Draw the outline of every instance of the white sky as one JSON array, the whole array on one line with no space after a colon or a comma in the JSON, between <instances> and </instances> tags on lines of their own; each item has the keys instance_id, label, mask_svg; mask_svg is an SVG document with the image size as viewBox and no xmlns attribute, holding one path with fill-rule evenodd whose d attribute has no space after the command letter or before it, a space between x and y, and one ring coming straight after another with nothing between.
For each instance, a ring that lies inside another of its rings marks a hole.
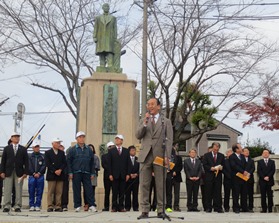
<instances>
[{"instance_id":1,"label":"white sky","mask_svg":"<svg viewBox=\"0 0 279 223\"><path fill-rule=\"evenodd\" d=\"M70 143L75 140L75 120L59 95L52 92L37 88L31 86L29 78L40 80L40 83L55 83L56 86L61 86L62 91L66 90L63 82L59 76L50 71L44 70L39 70L30 65L19 63L6 67L0 75L0 100L4 97L10 97L10 100L0 107L0 146L5 146L14 128L14 122L12 114L16 111L18 102L24 103L26 107L26 113L23 120L22 143L24 146L31 136L36 133L39 128L44 124L46 125L41 134L42 139L41 146L50 146L51 138L58 137L63 140L66 147L70 146ZM249 138L251 142L254 139L259 138L267 142L279 153L278 131L264 131L255 125L248 127L242 128L242 122L246 119L245 115L241 115L238 120L232 113L225 123L242 132L243 136L240 140L244 143ZM123 71L127 74L128 78L136 80L138 83L137 89L141 90L141 60L136 56L127 48L127 53L122 58L122 65ZM277 40L279 36L278 28L279 20L274 20L270 21L254 21L250 23L259 28L259 31L263 33L272 40ZM270 13L261 15L279 15L279 5L270 7L264 6ZM46 112L53 112L55 111L65 111L65 113L31 114L35 112L39 113ZM34 73L39 73L28 77L11 78ZM266 0L265 3L279 3L279 0ZM88 140L88 143L95 143Z\"/></svg>"}]
</instances>

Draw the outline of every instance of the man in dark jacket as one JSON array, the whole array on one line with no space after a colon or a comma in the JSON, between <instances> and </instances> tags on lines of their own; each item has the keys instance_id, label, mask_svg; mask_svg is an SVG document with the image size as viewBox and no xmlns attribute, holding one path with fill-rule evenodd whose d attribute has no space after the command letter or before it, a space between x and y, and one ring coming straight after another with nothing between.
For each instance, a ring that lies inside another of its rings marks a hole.
<instances>
[{"instance_id":1,"label":"man in dark jacket","mask_svg":"<svg viewBox=\"0 0 279 223\"><path fill-rule=\"evenodd\" d=\"M103 181L105 193L104 202L104 209L103 207L102 211L109 211L110 203L110 192L112 187L112 183L109 178L109 174L108 169L109 169L108 164L108 151L107 153L102 155L101 160L101 164L104 170L103 177ZM108 142L107 144L107 148L108 150L114 147L115 146L113 142Z\"/></svg>"},{"instance_id":2,"label":"man in dark jacket","mask_svg":"<svg viewBox=\"0 0 279 223\"><path fill-rule=\"evenodd\" d=\"M212 145L213 148L212 151L205 154L203 160L203 165L205 172L205 182L206 204L206 208L207 208L206 212L209 213L212 211L212 205L213 207L215 212L222 213L223 213L222 202L222 197L221 193L222 189L222 169L224 165L224 155L221 153L219 153L220 145L218 142L214 142Z\"/></svg>"},{"instance_id":3,"label":"man in dark jacket","mask_svg":"<svg viewBox=\"0 0 279 223\"><path fill-rule=\"evenodd\" d=\"M258 166L257 170L259 177L259 181L261 196L261 203L262 209L261 213L266 213L268 207L268 211L270 214L273 210L272 211L273 205L273 194L272 187L274 184L275 164L274 160L272 160L268 157L270 156L269 150L265 149L262 154L263 159L259 160L258 162ZM268 204L267 206L266 199L266 195L268 200Z\"/></svg>"},{"instance_id":4,"label":"man in dark jacket","mask_svg":"<svg viewBox=\"0 0 279 223\"><path fill-rule=\"evenodd\" d=\"M29 177L28 181L29 201L29 211L40 211L41 206L41 202L44 188L44 176L46 168L45 163L44 156L40 151L40 146L38 142L34 142L32 145L33 151L33 153L29 155Z\"/></svg>"},{"instance_id":5,"label":"man in dark jacket","mask_svg":"<svg viewBox=\"0 0 279 223\"><path fill-rule=\"evenodd\" d=\"M248 212L247 201L247 186L245 181L237 176L235 174L240 173L248 177L250 176L246 168L246 162L244 157L242 153L242 149L241 144L237 143L232 146L232 149L234 153L229 157L231 167L232 175L233 189L232 187L233 197L233 210L235 213L239 213L240 211L244 212ZM241 201L239 205L239 196L241 197Z\"/></svg>"},{"instance_id":6,"label":"man in dark jacket","mask_svg":"<svg viewBox=\"0 0 279 223\"><path fill-rule=\"evenodd\" d=\"M229 212L230 206L230 197L232 189L232 176L230 163L229 159L230 155L232 155L233 152L231 148L226 151L226 158L224 161L224 166L222 171L224 175L224 179L223 183L224 189L224 206L225 212Z\"/></svg>"},{"instance_id":7,"label":"man in dark jacket","mask_svg":"<svg viewBox=\"0 0 279 223\"><path fill-rule=\"evenodd\" d=\"M178 150L177 152L178 145L177 145L173 147L172 152L171 161L175 163L175 164L174 168L167 173L166 186L166 193L167 203L166 208L167 212L172 212L172 201L173 193L172 193L174 190L174 206L173 204L174 211L181 211L179 207L180 188L180 184L182 181L181 175L181 171L183 167L182 163L182 159L178 154Z\"/></svg>"},{"instance_id":8,"label":"man in dark jacket","mask_svg":"<svg viewBox=\"0 0 279 223\"><path fill-rule=\"evenodd\" d=\"M71 147L67 156L68 171L69 177L72 181L73 186L74 206L76 212L79 212L81 209L81 183L83 186L85 196L89 206L89 211L93 212L97 212L95 205L94 207L95 200L94 202L92 183L91 185L91 180L96 176L95 172L94 157L93 151L85 144L85 132L79 131L76 135L77 144L75 146Z\"/></svg>"},{"instance_id":9,"label":"man in dark jacket","mask_svg":"<svg viewBox=\"0 0 279 223\"><path fill-rule=\"evenodd\" d=\"M247 207L249 212L253 213L254 203L254 176L255 166L254 161L250 156L250 152L248 148L244 148L243 153L243 154L245 158L246 164L246 169L250 176L249 180L246 183L247 191L248 203Z\"/></svg>"},{"instance_id":10,"label":"man in dark jacket","mask_svg":"<svg viewBox=\"0 0 279 223\"><path fill-rule=\"evenodd\" d=\"M62 212L61 201L63 186L64 173L66 166L66 160L64 152L60 150L59 149L61 141L59 138L54 138L52 141L52 148L49 150L45 152L45 161L47 169L46 179L48 182L48 194L47 199L48 207L47 212L51 212L54 210L58 212ZM53 197L55 197L55 201L53 201ZM53 204L53 203L55 203L55 209Z\"/></svg>"},{"instance_id":11,"label":"man in dark jacket","mask_svg":"<svg viewBox=\"0 0 279 223\"><path fill-rule=\"evenodd\" d=\"M186 175L186 179L187 199L187 204L188 212L199 212L198 208L198 193L202 171L202 165L200 160L196 158L197 154L196 150L193 147L189 152L189 158L185 159L184 164L184 170Z\"/></svg>"},{"instance_id":12,"label":"man in dark jacket","mask_svg":"<svg viewBox=\"0 0 279 223\"><path fill-rule=\"evenodd\" d=\"M137 161L138 158L136 156L136 150L135 146L129 146L128 148L130 155L130 159L128 163L128 167L130 175L130 179L126 182L125 204L125 210L130 212L131 206L133 207L133 211L138 211L139 209L138 197L139 187L139 164ZM132 200L132 204L131 203L131 194L133 198Z\"/></svg>"},{"instance_id":13,"label":"man in dark jacket","mask_svg":"<svg viewBox=\"0 0 279 223\"><path fill-rule=\"evenodd\" d=\"M130 174L128 171L128 163L130 158L128 149L123 147L122 146L124 138L122 135L116 135L115 138L115 143L116 147L113 148L108 151L108 156L109 178L112 182L112 212L125 212L124 205L124 200L126 183L129 179L130 178Z\"/></svg>"},{"instance_id":14,"label":"man in dark jacket","mask_svg":"<svg viewBox=\"0 0 279 223\"><path fill-rule=\"evenodd\" d=\"M22 189L24 177L25 179L28 174L28 158L27 149L19 144L20 138L20 134L14 132L11 136L11 144L5 147L3 151L2 157L2 161L0 170L1 176L4 180L4 207L3 212L9 212L11 207L11 198L12 190L14 182L16 182L15 185L16 198L15 199L15 212L21 212L22 200Z\"/></svg>"}]
</instances>

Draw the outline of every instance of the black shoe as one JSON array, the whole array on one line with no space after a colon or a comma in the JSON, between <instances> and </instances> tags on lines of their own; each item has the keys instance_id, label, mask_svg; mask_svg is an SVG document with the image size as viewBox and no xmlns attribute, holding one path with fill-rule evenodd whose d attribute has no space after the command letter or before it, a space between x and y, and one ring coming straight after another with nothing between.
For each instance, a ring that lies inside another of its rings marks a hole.
<instances>
[{"instance_id":1,"label":"black shoe","mask_svg":"<svg viewBox=\"0 0 279 223\"><path fill-rule=\"evenodd\" d=\"M130 212L130 209L126 209L125 208L126 212Z\"/></svg>"},{"instance_id":2,"label":"black shoe","mask_svg":"<svg viewBox=\"0 0 279 223\"><path fill-rule=\"evenodd\" d=\"M138 220L142 219L146 219L150 216L148 216L148 212L142 212L142 214L138 217L137 218Z\"/></svg>"},{"instance_id":3,"label":"black shoe","mask_svg":"<svg viewBox=\"0 0 279 223\"><path fill-rule=\"evenodd\" d=\"M108 211L109 211L109 208L103 208L102 210L103 212Z\"/></svg>"},{"instance_id":4,"label":"black shoe","mask_svg":"<svg viewBox=\"0 0 279 223\"><path fill-rule=\"evenodd\" d=\"M272 210L268 210L268 213L272 213Z\"/></svg>"},{"instance_id":5,"label":"black shoe","mask_svg":"<svg viewBox=\"0 0 279 223\"><path fill-rule=\"evenodd\" d=\"M225 212L229 212L229 208L227 208L226 207Z\"/></svg>"},{"instance_id":6,"label":"black shoe","mask_svg":"<svg viewBox=\"0 0 279 223\"><path fill-rule=\"evenodd\" d=\"M211 209L207 209L206 212L207 213L211 213L213 211Z\"/></svg>"},{"instance_id":7,"label":"black shoe","mask_svg":"<svg viewBox=\"0 0 279 223\"><path fill-rule=\"evenodd\" d=\"M192 209L188 209L187 212L192 212L194 210Z\"/></svg>"},{"instance_id":8,"label":"black shoe","mask_svg":"<svg viewBox=\"0 0 279 223\"><path fill-rule=\"evenodd\" d=\"M248 212L250 213L254 213L253 209L249 209Z\"/></svg>"},{"instance_id":9,"label":"black shoe","mask_svg":"<svg viewBox=\"0 0 279 223\"><path fill-rule=\"evenodd\" d=\"M9 212L11 210L9 208L5 208L4 207L3 212Z\"/></svg>"},{"instance_id":10,"label":"black shoe","mask_svg":"<svg viewBox=\"0 0 279 223\"><path fill-rule=\"evenodd\" d=\"M21 212L21 209L19 208L15 208L15 212Z\"/></svg>"},{"instance_id":11,"label":"black shoe","mask_svg":"<svg viewBox=\"0 0 279 223\"><path fill-rule=\"evenodd\" d=\"M157 213L157 218L164 218L165 216L162 212L158 212L160 213Z\"/></svg>"},{"instance_id":12,"label":"black shoe","mask_svg":"<svg viewBox=\"0 0 279 223\"><path fill-rule=\"evenodd\" d=\"M138 209L133 209L134 212L138 212L140 210Z\"/></svg>"},{"instance_id":13,"label":"black shoe","mask_svg":"<svg viewBox=\"0 0 279 223\"><path fill-rule=\"evenodd\" d=\"M49 208L48 207L47 212L53 212L53 208Z\"/></svg>"},{"instance_id":14,"label":"black shoe","mask_svg":"<svg viewBox=\"0 0 279 223\"><path fill-rule=\"evenodd\" d=\"M61 208L57 208L56 207L55 212L63 212L63 209Z\"/></svg>"},{"instance_id":15,"label":"black shoe","mask_svg":"<svg viewBox=\"0 0 279 223\"><path fill-rule=\"evenodd\" d=\"M268 211L265 210L263 210L259 213L266 213Z\"/></svg>"},{"instance_id":16,"label":"black shoe","mask_svg":"<svg viewBox=\"0 0 279 223\"><path fill-rule=\"evenodd\" d=\"M195 208L191 210L194 212L199 212L201 211L196 208Z\"/></svg>"},{"instance_id":17,"label":"black shoe","mask_svg":"<svg viewBox=\"0 0 279 223\"><path fill-rule=\"evenodd\" d=\"M181 212L181 209L179 207L175 207L174 210L174 211L179 212Z\"/></svg>"},{"instance_id":18,"label":"black shoe","mask_svg":"<svg viewBox=\"0 0 279 223\"><path fill-rule=\"evenodd\" d=\"M241 212L238 210L233 211L237 214L239 214Z\"/></svg>"},{"instance_id":19,"label":"black shoe","mask_svg":"<svg viewBox=\"0 0 279 223\"><path fill-rule=\"evenodd\" d=\"M223 213L225 212L221 209L221 210L216 211L219 213Z\"/></svg>"}]
</instances>

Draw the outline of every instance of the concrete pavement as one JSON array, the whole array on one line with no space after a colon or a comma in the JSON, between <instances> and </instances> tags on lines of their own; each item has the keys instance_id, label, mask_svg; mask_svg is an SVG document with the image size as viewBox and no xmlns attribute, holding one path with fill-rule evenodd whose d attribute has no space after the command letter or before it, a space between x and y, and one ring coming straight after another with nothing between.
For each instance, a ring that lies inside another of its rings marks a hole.
<instances>
[{"instance_id":1,"label":"concrete pavement","mask_svg":"<svg viewBox=\"0 0 279 223\"><path fill-rule=\"evenodd\" d=\"M0 216L0 222L10 223L17 222L40 222L44 223L49 222L53 223L56 222L58 223L63 222L72 223L83 222L104 223L108 222L117 223L157 223L168 222L168 220L166 219L151 218L142 220L137 220L137 218L140 214L140 212L113 213L109 212L102 212L100 211L96 213L86 212L81 212L77 213L73 211L63 212L54 212L50 213L45 211L37 212L29 212L28 210L24 210L20 213L11 212L9 213L3 213L1 209ZM261 223L267 222L270 223L279 223L279 213L265 213L263 214L258 212L254 213L244 213L236 214L232 212L222 214L214 213L209 213L201 212L197 213L193 212L176 212L169 214L172 218L172 222L189 222L198 223L196 222L205 223L223 223L227 222L234 223L248 223L246 222ZM156 216L156 212L150 212L150 216ZM184 217L184 220L177 219L177 217Z\"/></svg>"}]
</instances>

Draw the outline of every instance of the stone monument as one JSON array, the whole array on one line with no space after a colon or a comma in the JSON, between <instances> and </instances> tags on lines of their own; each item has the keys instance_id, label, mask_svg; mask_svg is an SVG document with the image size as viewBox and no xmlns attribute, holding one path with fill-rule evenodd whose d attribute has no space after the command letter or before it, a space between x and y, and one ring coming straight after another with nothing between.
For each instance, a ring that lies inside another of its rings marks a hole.
<instances>
[{"instance_id":1,"label":"stone monument","mask_svg":"<svg viewBox=\"0 0 279 223\"><path fill-rule=\"evenodd\" d=\"M86 143L92 143L96 149L97 155L101 156L100 148L109 141L114 141L115 134L122 134L124 137L124 146L126 147L138 143L135 134L139 118L139 92L136 88L136 81L128 79L126 74L122 74L122 68L120 68L121 45L117 38L117 29L116 18L109 14L109 4L103 4L104 14L96 17L95 22L93 38L96 45L96 55L98 55L100 60L100 64L96 69L92 76L83 80L81 85L79 101L78 122L78 131L82 131L86 132ZM96 201L99 209L103 208L103 175L101 170L98 179L98 185L96 189Z\"/></svg>"}]
</instances>

